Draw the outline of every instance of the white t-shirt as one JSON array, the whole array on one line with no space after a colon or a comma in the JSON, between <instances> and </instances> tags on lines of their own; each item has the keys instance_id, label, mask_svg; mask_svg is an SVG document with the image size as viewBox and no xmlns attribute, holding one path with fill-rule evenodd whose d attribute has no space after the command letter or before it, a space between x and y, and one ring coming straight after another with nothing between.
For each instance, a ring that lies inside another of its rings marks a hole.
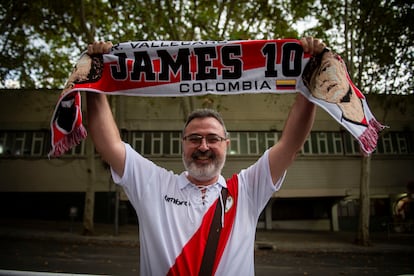
<instances>
[{"instance_id":1,"label":"white t-shirt","mask_svg":"<svg viewBox=\"0 0 414 276\"><path fill-rule=\"evenodd\" d=\"M207 210L218 199L222 187L227 187L225 179L221 176L216 184L210 185L207 189L203 200L200 189L188 181L186 171L179 175L158 166L140 155L126 143L126 156L124 173L121 178L112 170L112 175L115 182L123 187L137 213L139 223L140 245L140 275L166 275L185 245L198 229ZM216 271L216 275L254 275L254 244L256 227L259 216L272 194L279 189L283 181L283 175L274 186L271 178L268 159L268 150L254 165L238 173L238 196L236 213L233 226L226 246Z\"/></svg>"}]
</instances>

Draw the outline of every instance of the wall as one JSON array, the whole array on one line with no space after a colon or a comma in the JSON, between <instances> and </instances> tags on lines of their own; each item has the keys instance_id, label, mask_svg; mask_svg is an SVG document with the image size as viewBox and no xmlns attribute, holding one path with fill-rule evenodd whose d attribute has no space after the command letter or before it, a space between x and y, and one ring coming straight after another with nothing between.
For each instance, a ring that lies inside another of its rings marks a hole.
<instances>
[{"instance_id":1,"label":"wall","mask_svg":"<svg viewBox=\"0 0 414 276\"><path fill-rule=\"evenodd\" d=\"M212 96L205 98L150 98L114 96L110 98L119 127L123 130L181 130L188 111L200 107L212 107L218 109L224 118L229 131L281 131L295 95L264 95ZM45 155L37 157L10 157L0 156L0 193L5 196L23 192L26 197L31 193L50 193L51 197L57 193L67 193L68 196L85 191L89 169L86 156L67 156L49 159ZM313 198L316 202L319 198L338 199L346 197L357 198L359 194L360 156L332 156L316 155L310 156L302 154L298 156L296 162L289 168L283 188L273 196L279 199L306 199ZM49 124L60 91L48 91L0 90L0 131L21 130L49 130ZM385 155L373 154L372 159L370 192L373 197L384 197L405 192L405 184L414 178L414 155ZM367 98L371 109L378 119L390 126L389 131L404 131L414 133L414 95L406 96L392 96L372 95ZM95 162L96 176L95 191L102 194L113 193L114 189L107 166L96 155ZM229 177L235 172L252 164L259 156L229 156L223 172L224 176ZM341 131L341 127L324 111L318 108L316 120L312 131ZM161 156L151 158L155 163L179 173L184 169L180 157ZM320 227L326 227L326 219L313 221ZM295 220L291 220L292 225L299 223ZM275 222L277 227L282 227L279 222Z\"/></svg>"}]
</instances>

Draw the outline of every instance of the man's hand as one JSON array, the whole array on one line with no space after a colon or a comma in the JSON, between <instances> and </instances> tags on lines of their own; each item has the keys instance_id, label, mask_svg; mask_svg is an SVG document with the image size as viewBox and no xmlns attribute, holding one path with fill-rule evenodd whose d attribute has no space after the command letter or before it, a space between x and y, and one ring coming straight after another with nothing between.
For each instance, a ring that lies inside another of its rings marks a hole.
<instances>
[{"instance_id":1,"label":"man's hand","mask_svg":"<svg viewBox=\"0 0 414 276\"><path fill-rule=\"evenodd\" d=\"M113 45L112 42L106 42L100 41L98 42L96 41L91 44L89 44L87 50L87 54L91 55L98 54L104 54L109 53Z\"/></svg>"},{"instance_id":2,"label":"man's hand","mask_svg":"<svg viewBox=\"0 0 414 276\"><path fill-rule=\"evenodd\" d=\"M308 53L312 55L316 55L322 53L325 47L326 49L326 44L321 41L323 40L311 37L308 37L300 39L304 52Z\"/></svg>"}]
</instances>

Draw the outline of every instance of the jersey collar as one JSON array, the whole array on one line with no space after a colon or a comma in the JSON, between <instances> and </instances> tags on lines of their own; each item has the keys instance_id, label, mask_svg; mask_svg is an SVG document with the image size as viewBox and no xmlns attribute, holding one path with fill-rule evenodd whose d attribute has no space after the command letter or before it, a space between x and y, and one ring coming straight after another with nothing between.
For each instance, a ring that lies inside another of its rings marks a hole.
<instances>
[{"instance_id":1,"label":"jersey collar","mask_svg":"<svg viewBox=\"0 0 414 276\"><path fill-rule=\"evenodd\" d=\"M187 185L195 185L189 181L187 177L188 173L189 172L185 171L180 174L180 175L178 183L180 189L184 189ZM221 175L220 175L216 184L212 184L212 185L216 185L217 184L225 188L227 188L227 184L223 176Z\"/></svg>"}]
</instances>

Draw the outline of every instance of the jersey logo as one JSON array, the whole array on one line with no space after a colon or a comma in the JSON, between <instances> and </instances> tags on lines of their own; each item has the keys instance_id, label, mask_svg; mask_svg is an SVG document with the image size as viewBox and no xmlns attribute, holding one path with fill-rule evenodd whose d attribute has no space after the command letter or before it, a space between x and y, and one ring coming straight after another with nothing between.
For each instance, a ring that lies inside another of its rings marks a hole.
<instances>
[{"instance_id":1,"label":"jersey logo","mask_svg":"<svg viewBox=\"0 0 414 276\"><path fill-rule=\"evenodd\" d=\"M226 213L230 210L233 205L234 201L232 196L230 194L227 198L225 206L225 211Z\"/></svg>"}]
</instances>

